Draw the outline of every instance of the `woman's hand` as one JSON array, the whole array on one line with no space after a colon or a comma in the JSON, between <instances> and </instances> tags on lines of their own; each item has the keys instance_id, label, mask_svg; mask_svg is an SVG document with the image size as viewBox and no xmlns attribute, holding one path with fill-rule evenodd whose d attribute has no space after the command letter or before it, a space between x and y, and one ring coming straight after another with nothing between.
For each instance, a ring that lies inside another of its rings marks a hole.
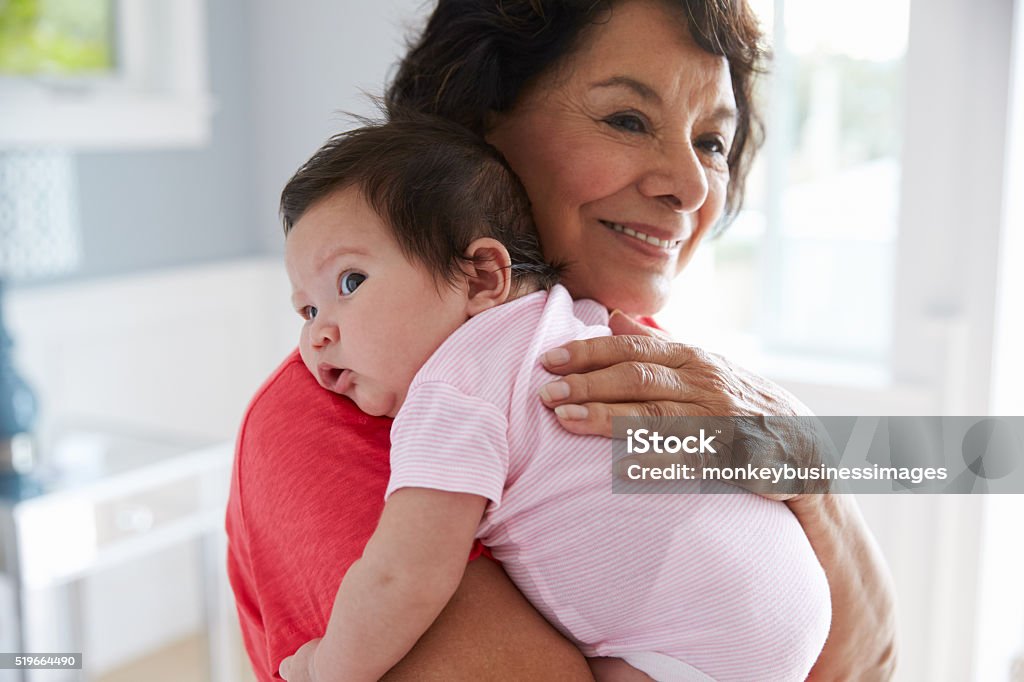
<instances>
[{"instance_id":1,"label":"woman's hand","mask_svg":"<svg viewBox=\"0 0 1024 682\"><path fill-rule=\"evenodd\" d=\"M681 423L673 417L724 417L728 419L701 421L701 426L713 426L718 434L715 464L730 467L789 465L795 467L817 467L832 451L831 439L799 400L772 382L728 362L725 358L694 347L669 341L654 330L637 323L621 313L613 313L609 323L615 336L576 341L545 353L541 360L549 371L564 377L541 388L543 403L553 408L562 426L572 433L612 436L613 417L640 417L665 436ZM734 483L771 499L788 500L802 494L828 490L826 481L791 481L787 486L755 480L738 480ZM699 467L705 462L698 456L646 454L634 456L617 463L623 471L632 463L655 467L683 463Z\"/></svg>"},{"instance_id":2,"label":"woman's hand","mask_svg":"<svg viewBox=\"0 0 1024 682\"><path fill-rule=\"evenodd\" d=\"M541 357L545 368L564 377L543 387L542 394L545 404L553 408L565 428L574 433L612 436L611 418L618 416L669 417L673 416L810 415L808 408L782 388L763 378L733 365L724 358L695 347L669 341L657 332L616 311L608 322L615 336L575 341L547 352Z\"/></svg>"},{"instance_id":3,"label":"woman's hand","mask_svg":"<svg viewBox=\"0 0 1024 682\"><path fill-rule=\"evenodd\" d=\"M294 654L282 660L279 669L280 676L287 682L316 682L316 677L313 663L315 655L322 639L314 639L301 646Z\"/></svg>"}]
</instances>

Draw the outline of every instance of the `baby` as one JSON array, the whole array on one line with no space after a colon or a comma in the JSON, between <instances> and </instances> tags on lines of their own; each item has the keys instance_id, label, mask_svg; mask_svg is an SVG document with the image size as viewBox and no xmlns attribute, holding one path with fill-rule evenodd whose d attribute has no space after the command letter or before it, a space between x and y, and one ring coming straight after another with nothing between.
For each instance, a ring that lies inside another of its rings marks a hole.
<instances>
[{"instance_id":1,"label":"baby","mask_svg":"<svg viewBox=\"0 0 1024 682\"><path fill-rule=\"evenodd\" d=\"M344 575L324 637L307 644L281 665L289 679L358 680L380 678L411 649L456 591L475 539L487 546L531 603L588 657L618 657L658 680L804 680L824 644L831 617L826 578L798 522L785 505L746 493L669 495L611 494L611 441L566 433L536 395L551 378L537 360L544 351L576 339L608 334L606 310L593 301L573 301L539 248L525 191L497 153L460 128L442 121L419 118L363 128L334 137L295 173L282 194L287 266L295 308L304 319L299 348L305 364L324 388L347 396L368 414L393 416L390 480L380 521L361 558Z\"/></svg>"}]
</instances>

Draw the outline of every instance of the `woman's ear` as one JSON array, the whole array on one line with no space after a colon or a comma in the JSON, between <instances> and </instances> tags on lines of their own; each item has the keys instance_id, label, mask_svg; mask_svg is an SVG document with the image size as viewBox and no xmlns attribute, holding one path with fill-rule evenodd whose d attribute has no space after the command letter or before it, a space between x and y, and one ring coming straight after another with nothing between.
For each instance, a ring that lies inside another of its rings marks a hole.
<instances>
[{"instance_id":1,"label":"woman's ear","mask_svg":"<svg viewBox=\"0 0 1024 682\"><path fill-rule=\"evenodd\" d=\"M503 303L509 298L511 287L511 261L507 249L497 240L487 237L482 237L473 241L464 253L466 260L463 268L467 278L468 287L467 314L472 316Z\"/></svg>"}]
</instances>

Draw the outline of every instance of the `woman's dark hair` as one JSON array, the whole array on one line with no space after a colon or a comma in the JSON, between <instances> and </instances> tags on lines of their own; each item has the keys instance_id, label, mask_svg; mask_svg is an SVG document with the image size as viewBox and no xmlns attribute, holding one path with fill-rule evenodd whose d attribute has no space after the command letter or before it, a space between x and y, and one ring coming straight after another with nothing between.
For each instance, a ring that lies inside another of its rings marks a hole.
<instances>
[{"instance_id":1,"label":"woman's dark hair","mask_svg":"<svg viewBox=\"0 0 1024 682\"><path fill-rule=\"evenodd\" d=\"M391 230L406 258L423 263L439 282L453 282L471 242L480 237L492 237L502 243L510 253L513 290L527 284L547 289L557 282L560 268L544 261L525 190L499 153L475 134L450 121L418 113L404 112L385 124L365 121L363 127L333 136L290 178L281 195L280 212L286 237L302 216L316 203L335 192L355 186Z\"/></svg>"},{"instance_id":2,"label":"woman's dark hair","mask_svg":"<svg viewBox=\"0 0 1024 682\"><path fill-rule=\"evenodd\" d=\"M480 135L486 134L489 113L511 111L526 86L537 77L562 64L577 48L587 26L605 21L617 0L440 0L421 34L411 44L384 96L387 108L412 108L457 122ZM669 7L678 8L685 17L690 34L701 48L728 61L738 113L737 128L728 159L730 174L725 209L719 228L727 227L742 206L745 182L752 159L763 139L763 126L753 98L754 76L763 71L768 56L758 22L745 0L661 0Z\"/></svg>"}]
</instances>

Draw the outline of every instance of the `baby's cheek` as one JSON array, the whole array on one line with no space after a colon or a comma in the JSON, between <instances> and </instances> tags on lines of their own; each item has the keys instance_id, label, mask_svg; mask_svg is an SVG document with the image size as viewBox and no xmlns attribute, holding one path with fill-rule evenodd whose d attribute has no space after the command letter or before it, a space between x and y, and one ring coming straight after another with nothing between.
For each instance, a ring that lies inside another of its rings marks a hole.
<instances>
[{"instance_id":1,"label":"baby's cheek","mask_svg":"<svg viewBox=\"0 0 1024 682\"><path fill-rule=\"evenodd\" d=\"M316 377L315 364L310 345L308 342L308 334L304 332L300 332L299 343L299 350L301 359L308 370Z\"/></svg>"}]
</instances>

